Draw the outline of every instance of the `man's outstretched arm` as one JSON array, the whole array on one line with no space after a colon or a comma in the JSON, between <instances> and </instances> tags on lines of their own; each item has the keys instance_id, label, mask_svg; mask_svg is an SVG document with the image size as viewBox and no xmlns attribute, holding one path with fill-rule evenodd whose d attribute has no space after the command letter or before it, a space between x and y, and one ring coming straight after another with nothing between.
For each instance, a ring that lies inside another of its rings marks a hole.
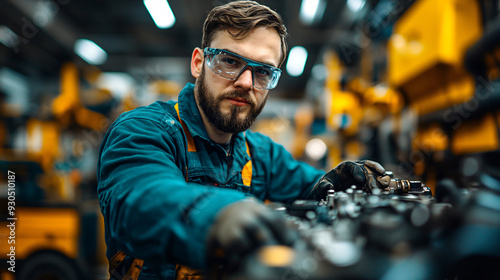
<instances>
[{"instance_id":1,"label":"man's outstretched arm","mask_svg":"<svg viewBox=\"0 0 500 280\"><path fill-rule=\"evenodd\" d=\"M205 242L211 225L220 209L232 203L245 198L244 194L237 191L204 186L187 182L179 166L182 162L184 140L176 134L165 133L179 128L166 127L171 122L158 122L136 118L130 118L118 122L110 129L102 144L98 164L98 195L109 235L108 240L115 249L124 251L127 255L153 262L167 261L187 265L194 268L203 268L205 264Z\"/></svg>"}]
</instances>

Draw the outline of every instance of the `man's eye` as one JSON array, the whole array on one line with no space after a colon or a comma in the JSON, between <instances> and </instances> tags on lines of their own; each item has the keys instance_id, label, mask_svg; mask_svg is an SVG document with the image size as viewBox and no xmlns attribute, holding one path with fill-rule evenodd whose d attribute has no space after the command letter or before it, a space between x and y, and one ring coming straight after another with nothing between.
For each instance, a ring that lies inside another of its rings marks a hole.
<instances>
[{"instance_id":1,"label":"man's eye","mask_svg":"<svg viewBox=\"0 0 500 280\"><path fill-rule=\"evenodd\" d=\"M265 68L257 68L255 72L259 75L262 76L267 76L271 75L271 71Z\"/></svg>"},{"instance_id":2,"label":"man's eye","mask_svg":"<svg viewBox=\"0 0 500 280\"><path fill-rule=\"evenodd\" d=\"M228 57L223 58L222 60L226 65L233 66L239 66L239 64L240 64L238 60Z\"/></svg>"}]
</instances>

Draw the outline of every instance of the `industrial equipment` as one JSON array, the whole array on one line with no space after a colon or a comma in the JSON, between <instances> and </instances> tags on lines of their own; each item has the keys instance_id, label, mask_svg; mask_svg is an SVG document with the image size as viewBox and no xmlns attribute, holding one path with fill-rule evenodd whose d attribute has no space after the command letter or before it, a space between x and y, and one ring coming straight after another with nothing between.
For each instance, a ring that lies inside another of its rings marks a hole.
<instances>
[{"instance_id":1,"label":"industrial equipment","mask_svg":"<svg viewBox=\"0 0 500 280\"><path fill-rule=\"evenodd\" d=\"M39 108L20 117L0 113L0 127L4 127L0 149L0 203L2 207L0 211L0 279L13 280L86 280L105 279L107 275L107 261L105 257L104 224L95 193L95 164L98 146L109 122L106 116L85 107L80 98L79 72L74 64L65 64L61 72L61 94L50 104L38 104ZM42 111L44 105L51 110Z\"/></svg>"},{"instance_id":2,"label":"industrial equipment","mask_svg":"<svg viewBox=\"0 0 500 280\"><path fill-rule=\"evenodd\" d=\"M328 71L325 84L328 100L326 108L329 128L340 142L334 163L344 160L365 158L377 161L400 177L422 180L433 192L441 180L450 179L461 188L480 183L495 189L495 183L500 180L497 170L500 166L496 160L500 154L499 125L500 94L499 77L500 22L498 2L486 0L471 1L455 0L433 1L429 0L401 1L384 0L377 3L365 17L353 23L352 39L364 35L365 44L353 44L350 49L346 49L345 37L339 38L325 57L325 65ZM347 147L358 147L356 153L346 153Z\"/></svg>"},{"instance_id":3,"label":"industrial equipment","mask_svg":"<svg viewBox=\"0 0 500 280\"><path fill-rule=\"evenodd\" d=\"M229 268L236 273L228 279L306 279L314 280L331 279L500 279L500 269L497 264L500 260L500 194L482 186L460 189L450 180L442 182L436 189L435 198L422 182L393 179L390 190L375 190L371 193L352 188L342 192L331 191L323 201L298 201L288 204L271 204L271 208L286 215L289 223L296 229L298 236L293 246L267 246Z\"/></svg>"}]
</instances>

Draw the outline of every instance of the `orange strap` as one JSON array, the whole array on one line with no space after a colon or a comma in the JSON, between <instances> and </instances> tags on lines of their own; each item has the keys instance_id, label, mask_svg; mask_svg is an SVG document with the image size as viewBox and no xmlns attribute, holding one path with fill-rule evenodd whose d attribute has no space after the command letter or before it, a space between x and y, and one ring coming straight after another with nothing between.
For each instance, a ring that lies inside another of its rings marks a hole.
<instances>
[{"instance_id":1,"label":"orange strap","mask_svg":"<svg viewBox=\"0 0 500 280\"><path fill-rule=\"evenodd\" d=\"M244 185L249 187L251 186L252 174L252 163L251 159L245 164L245 165L242 170L242 180ZM249 157L251 158L249 146L248 147L248 142L246 142L246 150Z\"/></svg>"},{"instance_id":2,"label":"orange strap","mask_svg":"<svg viewBox=\"0 0 500 280\"><path fill-rule=\"evenodd\" d=\"M201 280L205 279L205 271L193 269L189 267L177 264L176 267L176 275L175 280Z\"/></svg>"},{"instance_id":3,"label":"orange strap","mask_svg":"<svg viewBox=\"0 0 500 280\"><path fill-rule=\"evenodd\" d=\"M196 147L194 143L194 140L186 125L182 120L180 116L178 103L175 104L175 109L177 113L180 122L183 128L184 133L187 139L188 145L188 152L196 152ZM252 163L251 159L245 164L245 165L242 170L242 180L244 185L247 186L251 186L252 174ZM249 157L251 158L250 149L249 148L248 143L245 139L246 145L246 151Z\"/></svg>"},{"instance_id":4,"label":"orange strap","mask_svg":"<svg viewBox=\"0 0 500 280\"><path fill-rule=\"evenodd\" d=\"M188 144L188 152L196 152L196 147L194 143L194 140L189 131L186 125L182 120L180 116L178 105L178 103L176 103L175 108L180 122L183 128L185 136L186 136Z\"/></svg>"},{"instance_id":5,"label":"orange strap","mask_svg":"<svg viewBox=\"0 0 500 280\"><path fill-rule=\"evenodd\" d=\"M123 267L127 270L125 274L122 273L125 271L117 271L117 269L121 263L122 263L126 256L125 252L119 251L112 258L109 263L109 272L113 279L117 279L138 280L144 261L140 259L134 259L129 267Z\"/></svg>"}]
</instances>

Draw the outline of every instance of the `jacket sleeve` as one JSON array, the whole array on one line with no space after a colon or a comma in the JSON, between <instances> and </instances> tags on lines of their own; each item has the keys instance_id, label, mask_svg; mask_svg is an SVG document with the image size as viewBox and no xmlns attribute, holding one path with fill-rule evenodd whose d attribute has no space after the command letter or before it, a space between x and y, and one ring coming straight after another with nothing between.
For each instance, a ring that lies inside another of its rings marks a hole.
<instances>
[{"instance_id":1,"label":"jacket sleeve","mask_svg":"<svg viewBox=\"0 0 500 280\"><path fill-rule=\"evenodd\" d=\"M266 170L267 192L266 198L272 201L279 202L290 202L299 199L310 199L310 192L316 183L325 173L325 171L317 169L306 163L294 159L290 153L281 145L274 142L268 137L258 133L252 133L252 136L257 144L253 147L258 155L257 158L266 160L260 160L256 163L261 169Z\"/></svg>"},{"instance_id":2,"label":"jacket sleeve","mask_svg":"<svg viewBox=\"0 0 500 280\"><path fill-rule=\"evenodd\" d=\"M185 155L185 140L182 133L178 133L181 125L171 120L157 121L137 117L118 121L110 128L101 145L98 166L98 194L108 233L107 240L113 242L114 247L136 258L158 263L166 261L203 269L205 265L205 242L208 231L217 213L222 207L244 198L244 194L233 190L214 188L186 182L179 164Z\"/></svg>"}]
</instances>

